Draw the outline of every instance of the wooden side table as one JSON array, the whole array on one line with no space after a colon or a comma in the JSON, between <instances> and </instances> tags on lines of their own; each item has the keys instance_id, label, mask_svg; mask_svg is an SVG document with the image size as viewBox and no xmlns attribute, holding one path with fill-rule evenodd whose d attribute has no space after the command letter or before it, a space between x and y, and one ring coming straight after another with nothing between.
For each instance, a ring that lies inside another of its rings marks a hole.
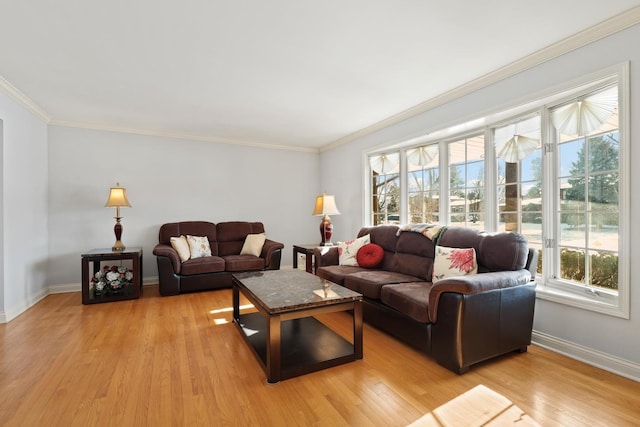
<instances>
[{"instance_id":1,"label":"wooden side table","mask_svg":"<svg viewBox=\"0 0 640 427\"><path fill-rule=\"evenodd\" d=\"M82 303L87 304L107 302L131 299L137 299L141 295L142 289L143 255L143 249L140 247L128 247L123 251L119 252L115 252L108 248L93 249L81 255L82 261ZM120 293L104 295L94 295L90 288L90 282L92 277L102 268L101 263L108 261L117 261L114 265L121 265L123 260L130 260L132 265L131 269L133 276L131 284L124 287ZM90 262L93 266L90 270Z\"/></svg>"},{"instance_id":2,"label":"wooden side table","mask_svg":"<svg viewBox=\"0 0 640 427\"><path fill-rule=\"evenodd\" d=\"M299 253L301 254L305 254L306 258L306 271L309 273L314 273L313 268L314 248L318 247L318 245L306 244L293 244L293 268L296 269L298 268L298 261L297 257Z\"/></svg>"}]
</instances>

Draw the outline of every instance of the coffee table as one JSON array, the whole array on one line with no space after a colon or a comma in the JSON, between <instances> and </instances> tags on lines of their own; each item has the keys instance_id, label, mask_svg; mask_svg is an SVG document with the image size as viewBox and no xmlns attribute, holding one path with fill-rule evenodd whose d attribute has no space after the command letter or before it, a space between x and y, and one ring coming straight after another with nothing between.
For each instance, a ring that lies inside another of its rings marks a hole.
<instances>
[{"instance_id":1,"label":"coffee table","mask_svg":"<svg viewBox=\"0 0 640 427\"><path fill-rule=\"evenodd\" d=\"M362 295L336 284L299 270L272 270L256 272L238 273L233 275L233 320L266 372L268 383L276 383L282 380L353 361L363 357ZM313 317L320 314L353 310L353 340L350 342ZM257 312L241 314L239 306L240 292L256 307Z\"/></svg>"}]
</instances>

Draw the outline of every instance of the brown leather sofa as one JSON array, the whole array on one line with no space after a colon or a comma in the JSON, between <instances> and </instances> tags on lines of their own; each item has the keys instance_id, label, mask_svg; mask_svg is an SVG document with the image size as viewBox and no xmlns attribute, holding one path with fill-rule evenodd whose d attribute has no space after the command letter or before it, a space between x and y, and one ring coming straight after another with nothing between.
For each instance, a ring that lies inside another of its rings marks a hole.
<instances>
[{"instance_id":1,"label":"brown leather sofa","mask_svg":"<svg viewBox=\"0 0 640 427\"><path fill-rule=\"evenodd\" d=\"M537 264L537 251L528 248L525 238L517 233L484 234L467 227L445 227L438 237L437 245L456 248L475 248L478 266L478 274L448 278L432 284L432 277L435 253L435 243L421 233L410 231L399 232L399 226L387 225L361 228L357 237L369 234L371 242L384 247L384 257L381 264L373 270L354 266L340 265L337 247L315 249L317 275L363 294L364 306L364 321L398 338L434 358L438 363L459 374L465 373L471 365L513 351L525 352L531 340L535 300L535 285L532 280Z\"/></svg>"},{"instance_id":2,"label":"brown leather sofa","mask_svg":"<svg viewBox=\"0 0 640 427\"><path fill-rule=\"evenodd\" d=\"M259 258L253 255L240 255L247 234L257 234L265 232L263 224L259 222L222 222L217 224L203 221L188 221L163 224L159 231L159 242L155 247L153 252L157 259L159 278L159 289L162 296L175 295L180 293L223 288L230 288L232 284L232 273L237 272L263 270L276 270L280 267L283 244L266 238ZM186 260L182 262L170 242L171 237L179 237L180 235L207 236L211 250L211 256Z\"/></svg>"}]
</instances>

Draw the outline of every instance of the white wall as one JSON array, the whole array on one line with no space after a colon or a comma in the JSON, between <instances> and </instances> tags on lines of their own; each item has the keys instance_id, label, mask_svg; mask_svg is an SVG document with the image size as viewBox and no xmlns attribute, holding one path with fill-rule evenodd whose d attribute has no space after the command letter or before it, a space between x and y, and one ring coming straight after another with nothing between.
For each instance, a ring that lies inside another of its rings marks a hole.
<instances>
[{"instance_id":1,"label":"white wall","mask_svg":"<svg viewBox=\"0 0 640 427\"><path fill-rule=\"evenodd\" d=\"M157 266L152 251L157 241L159 228L162 223L187 220L207 220L215 223L236 220L259 221L264 223L268 237L284 243L282 266L292 265L292 244L314 242L319 239L318 218L311 216L315 198L319 191L319 154L224 144L54 126L49 126L49 252L48 285L60 288L69 285L79 289L81 253L93 248L110 248L115 240L113 231L115 208L104 208L110 187L118 182L127 189L127 196L133 208L121 208L123 229L122 242L128 246L142 246L144 250L144 275L149 281L157 276Z\"/></svg>"},{"instance_id":2,"label":"white wall","mask_svg":"<svg viewBox=\"0 0 640 427\"><path fill-rule=\"evenodd\" d=\"M2 271L0 286L0 322L9 321L46 295L47 237L47 128L45 123L3 93L0 93L0 115L2 135L0 139L2 151L2 187L0 195L2 209L0 231L0 250Z\"/></svg>"},{"instance_id":3,"label":"white wall","mask_svg":"<svg viewBox=\"0 0 640 427\"><path fill-rule=\"evenodd\" d=\"M576 50L442 106L325 152L321 156L321 170L331 169L332 173L323 174L321 184L334 192L343 214L334 221L339 239L353 237L359 228L363 212L363 174L362 161L363 151L391 142L397 142L457 121L463 122L482 112L516 103L557 85L628 60L631 61L631 164L640 164L640 117L637 108L640 104L640 52L637 48L637 42L640 38L640 26L636 26ZM556 347L597 364L610 363L620 368L629 360L633 374L640 378L640 340L637 335L640 330L640 288L636 278L640 277L640 263L633 262L631 274L631 320L620 319L543 300L537 300L534 329L538 337L549 337L545 344L557 339ZM633 220L631 226L632 258L640 249L640 223ZM640 217L640 199L632 196L631 219ZM633 168L631 176L632 188L640 188L640 170Z\"/></svg>"}]
</instances>

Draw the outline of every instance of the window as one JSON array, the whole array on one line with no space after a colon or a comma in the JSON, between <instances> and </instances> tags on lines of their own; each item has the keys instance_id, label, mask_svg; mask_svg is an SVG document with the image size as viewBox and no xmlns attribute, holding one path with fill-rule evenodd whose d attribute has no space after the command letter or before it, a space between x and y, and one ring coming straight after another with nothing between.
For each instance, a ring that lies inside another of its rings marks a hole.
<instances>
[{"instance_id":1,"label":"window","mask_svg":"<svg viewBox=\"0 0 640 427\"><path fill-rule=\"evenodd\" d=\"M418 223L439 222L440 218L439 211L440 196L439 149L437 145L429 145L411 149L407 151L408 174L407 173L409 223Z\"/></svg>"},{"instance_id":2,"label":"window","mask_svg":"<svg viewBox=\"0 0 640 427\"><path fill-rule=\"evenodd\" d=\"M569 83L565 91L556 90L529 102L444 129L431 130L425 135L403 143L396 143L390 153L367 152L367 189L372 196L365 202L370 224L438 222L442 224L465 226L488 231L512 231L521 233L539 254L537 297L625 318L629 317L629 193L629 122L629 64L625 63Z\"/></svg>"},{"instance_id":3,"label":"window","mask_svg":"<svg viewBox=\"0 0 640 427\"><path fill-rule=\"evenodd\" d=\"M400 194L399 163L399 153L392 153L390 154L382 154L370 157L371 180L372 196L372 219L371 223L375 225L400 222L399 202Z\"/></svg>"},{"instance_id":4,"label":"window","mask_svg":"<svg viewBox=\"0 0 640 427\"><path fill-rule=\"evenodd\" d=\"M527 240L530 247L537 249L539 253L538 273L542 273L542 244L543 240L542 225L542 164L541 123L539 114L529 117L519 118L508 124L493 129L493 136L498 158L497 163L498 168L497 185L498 213L498 231L514 231L523 234Z\"/></svg>"},{"instance_id":5,"label":"window","mask_svg":"<svg viewBox=\"0 0 640 427\"><path fill-rule=\"evenodd\" d=\"M484 135L482 134L448 143L449 163L449 210L448 215L450 225L471 226L483 228L485 211L484 196L485 169L484 154Z\"/></svg>"},{"instance_id":6,"label":"window","mask_svg":"<svg viewBox=\"0 0 640 427\"><path fill-rule=\"evenodd\" d=\"M557 174L554 191L555 203L555 230L551 248L555 251L553 267L548 281L550 285L577 292L609 299L617 297L619 288L620 202L620 140L618 106L618 86L612 86L574 98L569 103L551 109L550 113L554 131L550 137L557 148L551 154L556 165ZM570 112L573 116L565 118Z\"/></svg>"}]
</instances>

